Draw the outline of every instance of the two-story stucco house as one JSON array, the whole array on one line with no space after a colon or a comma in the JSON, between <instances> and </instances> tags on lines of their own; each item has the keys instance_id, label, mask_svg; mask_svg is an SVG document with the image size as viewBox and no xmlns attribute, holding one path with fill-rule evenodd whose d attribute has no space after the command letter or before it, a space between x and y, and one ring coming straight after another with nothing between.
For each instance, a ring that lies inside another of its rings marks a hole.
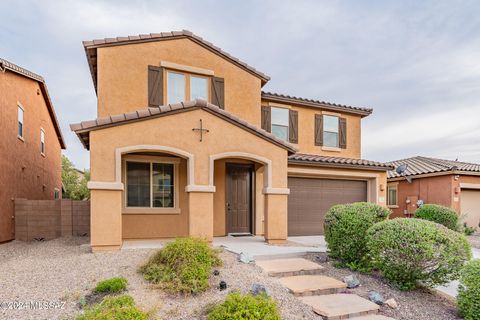
<instances>
[{"instance_id":1,"label":"two-story stucco house","mask_svg":"<svg viewBox=\"0 0 480 320\"><path fill-rule=\"evenodd\" d=\"M61 149L65 149L64 141L47 88L45 81L41 76L23 68L0 57L0 184L0 242L9 241L15 239L15 217L14 202L15 198L23 198L35 200L60 199L62 187L61 174Z\"/></svg>"},{"instance_id":2,"label":"two-story stucco house","mask_svg":"<svg viewBox=\"0 0 480 320\"><path fill-rule=\"evenodd\" d=\"M190 235L208 238L235 233L250 233L264 236L268 243L282 243L291 235L314 235L323 233L323 218L327 209L334 204L368 200L385 206L386 172L390 166L380 163L361 159L361 119L371 114L372 110L263 92L262 88L269 80L268 76L188 31L180 31L83 42L98 99L98 119L70 125L91 155L91 243L93 251L118 249L124 239L164 238Z\"/></svg>"}]
</instances>

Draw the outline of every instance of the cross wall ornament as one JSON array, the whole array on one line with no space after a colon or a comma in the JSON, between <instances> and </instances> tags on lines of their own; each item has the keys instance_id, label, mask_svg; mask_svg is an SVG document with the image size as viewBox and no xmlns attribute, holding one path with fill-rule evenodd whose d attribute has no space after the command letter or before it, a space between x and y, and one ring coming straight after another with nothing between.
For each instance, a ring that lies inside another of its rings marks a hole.
<instances>
[{"instance_id":1,"label":"cross wall ornament","mask_svg":"<svg viewBox=\"0 0 480 320\"><path fill-rule=\"evenodd\" d=\"M207 133L210 131L207 129L203 128L203 123L201 118L200 120L200 124L199 128L193 128L192 131L198 131L200 134L200 142L204 141L203 140L203 132Z\"/></svg>"}]
</instances>

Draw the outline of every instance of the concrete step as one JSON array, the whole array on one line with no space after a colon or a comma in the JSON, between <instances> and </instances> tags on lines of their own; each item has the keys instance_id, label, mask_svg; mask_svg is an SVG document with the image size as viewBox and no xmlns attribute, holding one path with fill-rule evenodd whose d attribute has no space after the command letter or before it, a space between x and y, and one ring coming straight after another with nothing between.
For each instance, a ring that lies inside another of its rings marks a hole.
<instances>
[{"instance_id":1,"label":"concrete step","mask_svg":"<svg viewBox=\"0 0 480 320\"><path fill-rule=\"evenodd\" d=\"M351 320L396 320L393 318L381 315L375 314L371 315L364 316L351 318Z\"/></svg>"},{"instance_id":2,"label":"concrete step","mask_svg":"<svg viewBox=\"0 0 480 320\"><path fill-rule=\"evenodd\" d=\"M380 307L376 304L355 294L337 294L314 296L298 297L301 301L311 306L314 312L322 316L327 320L338 320L370 315L376 314Z\"/></svg>"},{"instance_id":3,"label":"concrete step","mask_svg":"<svg viewBox=\"0 0 480 320\"><path fill-rule=\"evenodd\" d=\"M322 271L323 267L309 260L302 258L289 258L285 259L281 259L267 260L257 261L256 264L264 270L269 276L280 277L286 277L302 275L312 275L320 273Z\"/></svg>"},{"instance_id":4,"label":"concrete step","mask_svg":"<svg viewBox=\"0 0 480 320\"><path fill-rule=\"evenodd\" d=\"M336 279L330 277L319 275L301 275L299 276L295 276L280 278L279 280L284 286L288 288L293 295L298 296L303 296L322 295L338 293L342 292L346 287L345 283Z\"/></svg>"}]
</instances>

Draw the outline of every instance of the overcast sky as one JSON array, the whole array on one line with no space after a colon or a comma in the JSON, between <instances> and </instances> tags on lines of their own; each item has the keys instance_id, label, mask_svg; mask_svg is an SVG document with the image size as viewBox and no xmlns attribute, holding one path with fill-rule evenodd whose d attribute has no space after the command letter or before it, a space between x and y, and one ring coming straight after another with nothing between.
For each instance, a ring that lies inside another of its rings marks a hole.
<instances>
[{"instance_id":1,"label":"overcast sky","mask_svg":"<svg viewBox=\"0 0 480 320\"><path fill-rule=\"evenodd\" d=\"M80 168L89 168L89 155L69 128L68 124L94 118L96 114L96 97L81 40L188 29L272 77L264 90L356 106L374 107L374 113L362 121L362 158L385 161L420 155L480 162L480 1L355 1L131 1L41 1L1 0L2 14L0 20L0 56L43 76L46 80L67 144L66 154Z\"/></svg>"}]
</instances>

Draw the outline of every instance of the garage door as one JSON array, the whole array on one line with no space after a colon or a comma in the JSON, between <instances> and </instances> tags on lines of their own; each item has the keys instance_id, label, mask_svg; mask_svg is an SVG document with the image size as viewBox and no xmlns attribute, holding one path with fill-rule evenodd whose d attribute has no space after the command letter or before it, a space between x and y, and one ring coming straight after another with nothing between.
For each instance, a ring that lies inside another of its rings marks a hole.
<instances>
[{"instance_id":1,"label":"garage door","mask_svg":"<svg viewBox=\"0 0 480 320\"><path fill-rule=\"evenodd\" d=\"M466 222L469 226L477 228L479 227L480 217L480 190L461 189L461 213L464 222Z\"/></svg>"},{"instance_id":2,"label":"garage door","mask_svg":"<svg viewBox=\"0 0 480 320\"><path fill-rule=\"evenodd\" d=\"M290 189L290 194L288 200L288 232L290 236L309 235L319 235L323 234L323 223L326 212L332 205L363 201L367 200L367 181L342 180L302 178L288 177L288 186Z\"/></svg>"}]
</instances>

